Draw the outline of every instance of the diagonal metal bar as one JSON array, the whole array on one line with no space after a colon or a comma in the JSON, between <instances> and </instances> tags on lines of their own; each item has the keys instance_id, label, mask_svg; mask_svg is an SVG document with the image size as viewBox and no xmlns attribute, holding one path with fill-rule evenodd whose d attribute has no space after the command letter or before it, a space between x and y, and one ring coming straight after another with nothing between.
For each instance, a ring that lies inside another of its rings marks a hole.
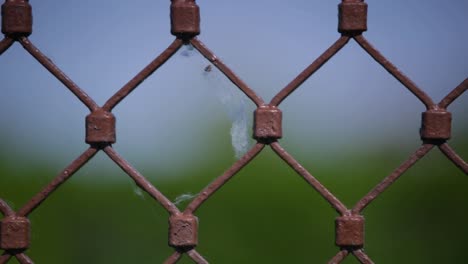
<instances>
[{"instance_id":1,"label":"diagonal metal bar","mask_svg":"<svg viewBox=\"0 0 468 264\"><path fill-rule=\"evenodd\" d=\"M352 254L363 264L374 264L374 262L366 255L362 249L360 249L352 251Z\"/></svg>"},{"instance_id":2,"label":"diagonal metal bar","mask_svg":"<svg viewBox=\"0 0 468 264\"><path fill-rule=\"evenodd\" d=\"M50 195L62 184L67 180L77 171L91 159L98 151L96 148L90 147L82 154L76 159L48 184L42 191L37 194L19 210L17 214L20 216L27 216L36 208Z\"/></svg>"},{"instance_id":3,"label":"diagonal metal bar","mask_svg":"<svg viewBox=\"0 0 468 264\"><path fill-rule=\"evenodd\" d=\"M115 94L104 104L103 109L106 111L110 111L120 102L127 96L147 78L151 75L162 65L174 55L180 48L183 45L183 41L179 39L175 39L166 50L165 50L156 58L142 70L132 79L126 84Z\"/></svg>"},{"instance_id":4,"label":"diagonal metal bar","mask_svg":"<svg viewBox=\"0 0 468 264\"><path fill-rule=\"evenodd\" d=\"M275 96L271 101L271 105L277 106L294 91L303 83L313 74L318 70L337 53L350 41L350 37L346 36L342 36L333 44L321 55L310 65L304 70L292 81Z\"/></svg>"},{"instance_id":5,"label":"diagonal metal bar","mask_svg":"<svg viewBox=\"0 0 468 264\"><path fill-rule=\"evenodd\" d=\"M412 93L429 109L446 108L464 93L468 88L468 77L437 104L421 89L386 58L361 34L351 36L342 36L276 95L271 101L270 105L277 106L289 96L343 48L352 38L376 61ZM111 145L98 144L89 148L75 160L48 184L42 191L38 193L18 211L18 216L28 216L57 189L92 158L101 149L126 173L133 179L140 188L144 190L158 202L171 214L176 214L180 213L179 209L113 149ZM111 97L103 106L104 111L110 111L114 108L166 62L185 44L191 43L202 55L212 63L236 86L259 107L265 104L262 98L258 95L197 38L192 38L189 43L187 39L175 39L168 47ZM7 36L0 40L0 56L17 41L41 64L64 85L84 104L92 111L98 110L99 106L49 59L40 50L35 47L27 37L19 37L15 34L13 38ZM252 161L264 148L265 144L257 143L253 148L221 175L203 189L200 193L187 207L184 213L192 214L208 199L231 179L244 167ZM431 150L435 145L425 142L422 146L388 176L386 177L358 202L352 210L354 214L360 213L374 200ZM342 215L352 213L342 203L275 141L271 145L272 149ZM352 253L360 263L371 264L374 263L363 250L355 247L344 247L328 262L333 264L342 262ZM466 174L468 174L468 164L446 143L438 142L437 146L444 155ZM177 263L185 253L196 263L205 264L209 262L194 249L185 248L175 252L163 263ZM174 0L171 8L181 3L182 9L173 10L174 16L182 14L183 22L187 24L187 20L199 10L193 6L195 0ZM6 263L14 257L22 264L33 264L32 260L21 250L6 250L0 256L0 264ZM4 200L0 199L0 213L6 216L15 215L14 211ZM342 0L343 3L359 3L363 0Z\"/></svg>"},{"instance_id":6,"label":"diagonal metal bar","mask_svg":"<svg viewBox=\"0 0 468 264\"><path fill-rule=\"evenodd\" d=\"M187 207L184 212L184 214L192 214L211 196L220 188L225 184L237 173L246 165L260 153L263 149L265 145L260 143L256 143L256 145L250 150L230 168L222 175L217 178L206 187Z\"/></svg>"},{"instance_id":7,"label":"diagonal metal bar","mask_svg":"<svg viewBox=\"0 0 468 264\"><path fill-rule=\"evenodd\" d=\"M388 60L375 48L369 43L365 37L361 35L358 35L353 37L356 41L367 53L393 76L411 92L425 105L428 110L435 105L432 99L422 90L410 79L405 75L395 66Z\"/></svg>"},{"instance_id":8,"label":"diagonal metal bar","mask_svg":"<svg viewBox=\"0 0 468 264\"><path fill-rule=\"evenodd\" d=\"M8 262L11 259L12 255L5 251L5 253L4 251L0 257L0 264L4 264Z\"/></svg>"},{"instance_id":9,"label":"diagonal metal bar","mask_svg":"<svg viewBox=\"0 0 468 264\"><path fill-rule=\"evenodd\" d=\"M120 168L132 178L139 187L145 191L152 197L157 201L171 214L176 214L180 212L176 206L157 189L143 176L125 160L110 146L106 146L103 150Z\"/></svg>"},{"instance_id":10,"label":"diagonal metal bar","mask_svg":"<svg viewBox=\"0 0 468 264\"><path fill-rule=\"evenodd\" d=\"M246 95L258 106L265 104L262 98L261 98L229 68L210 50L199 40L195 38L190 41L190 42L203 56L217 67L224 75Z\"/></svg>"},{"instance_id":11,"label":"diagonal metal bar","mask_svg":"<svg viewBox=\"0 0 468 264\"><path fill-rule=\"evenodd\" d=\"M20 253L16 255L15 256L20 263L23 264L34 264L34 262L24 253Z\"/></svg>"},{"instance_id":12,"label":"diagonal metal bar","mask_svg":"<svg viewBox=\"0 0 468 264\"><path fill-rule=\"evenodd\" d=\"M15 40L9 37L6 37L0 41L0 55L1 55L7 50L11 47Z\"/></svg>"},{"instance_id":13,"label":"diagonal metal bar","mask_svg":"<svg viewBox=\"0 0 468 264\"><path fill-rule=\"evenodd\" d=\"M461 83L453 90L443 99L441 101L438 105L442 108L447 108L453 101L464 93L468 88L468 78L467 78Z\"/></svg>"},{"instance_id":14,"label":"diagonal metal bar","mask_svg":"<svg viewBox=\"0 0 468 264\"><path fill-rule=\"evenodd\" d=\"M73 93L81 102L87 106L90 111L95 110L99 108L97 104L80 88L47 57L37 48L35 47L29 39L25 37L20 37L19 41L26 50L41 64L53 75Z\"/></svg>"},{"instance_id":15,"label":"diagonal metal bar","mask_svg":"<svg viewBox=\"0 0 468 264\"><path fill-rule=\"evenodd\" d=\"M375 187L356 204L352 211L353 214L358 214L391 185L405 172L415 164L419 160L427 154L435 145L429 144L423 144L420 148L395 170Z\"/></svg>"},{"instance_id":16,"label":"diagonal metal bar","mask_svg":"<svg viewBox=\"0 0 468 264\"><path fill-rule=\"evenodd\" d=\"M5 216L15 215L14 214L15 212L13 210L3 199L0 199L0 212Z\"/></svg>"},{"instance_id":17,"label":"diagonal metal bar","mask_svg":"<svg viewBox=\"0 0 468 264\"><path fill-rule=\"evenodd\" d=\"M327 263L330 264L338 264L342 262L349 254L350 253L346 250L341 250Z\"/></svg>"},{"instance_id":18,"label":"diagonal metal bar","mask_svg":"<svg viewBox=\"0 0 468 264\"><path fill-rule=\"evenodd\" d=\"M164 261L164 264L172 264L176 263L181 259L182 255L183 254L178 251L175 251L169 258Z\"/></svg>"},{"instance_id":19,"label":"diagonal metal bar","mask_svg":"<svg viewBox=\"0 0 468 264\"><path fill-rule=\"evenodd\" d=\"M459 168L466 174L468 174L468 165L452 148L446 143L445 143L438 146L442 153L450 160Z\"/></svg>"},{"instance_id":20,"label":"diagonal metal bar","mask_svg":"<svg viewBox=\"0 0 468 264\"><path fill-rule=\"evenodd\" d=\"M195 249L194 249L187 251L187 255L198 264L209 264L209 262L202 257Z\"/></svg>"},{"instance_id":21,"label":"diagonal metal bar","mask_svg":"<svg viewBox=\"0 0 468 264\"><path fill-rule=\"evenodd\" d=\"M288 153L282 148L278 142L275 142L271 144L272 149L293 169L301 176L303 177L305 181L309 183L317 192L319 192L322 197L329 202L336 211L342 215L344 215L347 213L347 209L345 205L340 201L324 186L303 167Z\"/></svg>"}]
</instances>

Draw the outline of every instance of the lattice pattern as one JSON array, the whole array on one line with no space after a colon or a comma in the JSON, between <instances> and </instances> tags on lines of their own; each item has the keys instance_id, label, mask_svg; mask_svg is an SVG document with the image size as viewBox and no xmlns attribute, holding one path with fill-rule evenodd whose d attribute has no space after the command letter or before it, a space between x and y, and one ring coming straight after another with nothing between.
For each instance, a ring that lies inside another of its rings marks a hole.
<instances>
[{"instance_id":1,"label":"lattice pattern","mask_svg":"<svg viewBox=\"0 0 468 264\"><path fill-rule=\"evenodd\" d=\"M176 250L164 263L176 263L184 253L197 263L209 263L196 249L198 242L198 219L194 214L199 207L246 165L254 159L266 146L270 146L274 151L279 156L322 196L340 214L336 219L336 244L340 249L336 255L332 257L329 263L340 263L351 253L362 263L374 263L363 250L365 221L361 213L368 205L420 159L435 147L439 148L443 154L468 175L468 165L447 143L451 130L451 113L447 111L447 107L468 88L468 79L466 79L440 102L436 103L422 90L373 47L362 34L367 28L367 4L360 0L343 0L339 7L339 23L338 30L342 35L328 49L275 96L270 103L266 103L227 66L196 37L200 33L199 8L194 0L171 0L171 33L177 37L171 45L117 92L102 106L98 105L38 49L28 38L32 31L32 9L27 0L6 0L2 7L2 31L6 37L0 42L0 54L6 51L14 42L18 42L51 73L67 87L91 112L86 118L86 142L91 146L67 167L41 191L15 213L6 202L0 199L0 210L4 215L0 225L0 247L4 252L0 259L0 263L7 263L14 255L22 264L34 262L24 253L29 248L30 234L30 225L28 216L58 188L92 158L99 151L103 151L145 191L165 208L169 213L169 245ZM361 47L422 102L427 110L422 114L421 137L423 143L412 155L358 202L353 208L348 208L302 166L277 142L282 136L282 114L278 106L305 81L351 40L356 41ZM111 111L141 83L176 53L182 46L190 43L248 97L257 105L254 115L254 137L257 143L229 169L199 193L195 199L182 211L116 152L111 144L115 142L115 118Z\"/></svg>"}]
</instances>

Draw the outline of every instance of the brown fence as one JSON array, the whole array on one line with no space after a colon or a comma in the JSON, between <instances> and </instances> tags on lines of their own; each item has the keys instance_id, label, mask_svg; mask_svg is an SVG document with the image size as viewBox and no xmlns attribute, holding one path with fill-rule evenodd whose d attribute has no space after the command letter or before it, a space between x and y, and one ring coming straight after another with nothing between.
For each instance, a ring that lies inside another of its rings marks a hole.
<instances>
[{"instance_id":1,"label":"brown fence","mask_svg":"<svg viewBox=\"0 0 468 264\"><path fill-rule=\"evenodd\" d=\"M269 103L264 101L227 66L196 37L200 32L200 22L199 8L194 0L171 0L171 32L176 38L170 46L101 106L94 101L37 48L28 38L32 31L32 8L26 0L6 0L2 7L2 31L5 36L0 43L0 55L17 42L61 82L91 111L86 118L86 142L91 146L77 158L43 189L15 213L5 201L0 199L0 210L4 215L0 227L0 248L5 251L0 257L0 263L5 263L15 256L20 263L34 263L25 253L30 245L31 226L28 216L58 188L100 151L104 152L145 191L169 212L169 245L174 248L174 253L168 257L165 263L176 263L185 253L197 263L209 263L196 249L198 242L198 219L195 215L197 209L267 146L271 147L276 154L293 169L323 197L340 215L335 219L337 254L330 259L329 263L340 263L351 253L362 263L374 263L363 250L365 220L361 213L368 205L420 159L436 147L464 173L468 175L468 165L446 142L450 139L452 115L446 108L468 89L468 79L466 79L439 102L435 103L430 97L381 54L362 34L367 28L367 4L360 0L343 0L339 7L339 23L338 30L341 35L327 50L276 95ZM305 81L350 41L355 41L378 63L383 67L425 105L426 111L422 113L422 122L420 126L422 145L405 161L352 207L348 208L304 168L284 149L278 141L282 136L282 113L278 106ZM112 145L115 141L115 118L111 111L149 76L174 55L182 46L190 44L215 66L255 104L253 137L257 142L250 150L222 175L212 182L195 197L184 210L180 209L116 152Z\"/></svg>"}]
</instances>

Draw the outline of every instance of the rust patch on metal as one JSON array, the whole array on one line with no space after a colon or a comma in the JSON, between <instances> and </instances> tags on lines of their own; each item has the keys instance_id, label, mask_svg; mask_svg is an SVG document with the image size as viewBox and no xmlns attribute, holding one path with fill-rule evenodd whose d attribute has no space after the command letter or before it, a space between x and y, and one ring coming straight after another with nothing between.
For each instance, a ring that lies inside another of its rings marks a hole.
<instances>
[{"instance_id":1,"label":"rust patch on metal","mask_svg":"<svg viewBox=\"0 0 468 264\"><path fill-rule=\"evenodd\" d=\"M264 105L256 109L254 113L254 138L261 142L269 143L281 138L282 136L282 113L280 109L275 106L268 105Z\"/></svg>"},{"instance_id":2,"label":"rust patch on metal","mask_svg":"<svg viewBox=\"0 0 468 264\"><path fill-rule=\"evenodd\" d=\"M29 248L30 242L30 221L25 217L12 216L8 216L0 221L0 248L6 250L24 250Z\"/></svg>"},{"instance_id":3,"label":"rust patch on metal","mask_svg":"<svg viewBox=\"0 0 468 264\"><path fill-rule=\"evenodd\" d=\"M337 217L335 221L336 234L335 241L336 245L340 247L363 247L364 243L364 217L359 215L355 215L351 216L345 216Z\"/></svg>"},{"instance_id":4,"label":"rust patch on metal","mask_svg":"<svg viewBox=\"0 0 468 264\"><path fill-rule=\"evenodd\" d=\"M420 131L421 138L424 140L433 140L444 141L450 139L451 135L451 126L452 116L450 112L443 110L429 110L422 113L422 123Z\"/></svg>"},{"instance_id":5,"label":"rust patch on metal","mask_svg":"<svg viewBox=\"0 0 468 264\"><path fill-rule=\"evenodd\" d=\"M8 36L15 38L21 36L29 36L32 32L32 10L31 6L28 1L22 0L14 0L12 1L7 1L3 4L1 9L2 15L2 33Z\"/></svg>"},{"instance_id":6,"label":"rust patch on metal","mask_svg":"<svg viewBox=\"0 0 468 264\"><path fill-rule=\"evenodd\" d=\"M171 9L171 33L179 38L187 40L195 36L200 34L200 12L199 7L194 0L172 0Z\"/></svg>"},{"instance_id":7,"label":"rust patch on metal","mask_svg":"<svg viewBox=\"0 0 468 264\"><path fill-rule=\"evenodd\" d=\"M108 144L116 142L116 133L115 128L116 124L116 120L113 114L109 112L101 110L97 110L89 114L86 118L86 143L91 144Z\"/></svg>"},{"instance_id":8,"label":"rust patch on metal","mask_svg":"<svg viewBox=\"0 0 468 264\"><path fill-rule=\"evenodd\" d=\"M198 244L198 218L192 215L179 214L169 217L169 245L172 247L184 249L188 249L196 247Z\"/></svg>"},{"instance_id":9,"label":"rust patch on metal","mask_svg":"<svg viewBox=\"0 0 468 264\"><path fill-rule=\"evenodd\" d=\"M339 20L338 31L343 34L353 35L360 34L365 31L367 31L367 4L362 1L356 0L358 1L345 1L339 5Z\"/></svg>"}]
</instances>

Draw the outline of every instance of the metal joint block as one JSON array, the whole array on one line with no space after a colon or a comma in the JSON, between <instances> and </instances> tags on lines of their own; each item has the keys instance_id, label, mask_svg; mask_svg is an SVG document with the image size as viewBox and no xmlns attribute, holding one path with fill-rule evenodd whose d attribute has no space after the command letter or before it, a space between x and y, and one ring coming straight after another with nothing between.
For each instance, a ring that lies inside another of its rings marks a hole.
<instances>
[{"instance_id":1,"label":"metal joint block","mask_svg":"<svg viewBox=\"0 0 468 264\"><path fill-rule=\"evenodd\" d=\"M181 214L179 215L174 215L169 218L169 246L177 248L193 248L197 246L198 242L198 218L192 215L185 215Z\"/></svg>"},{"instance_id":2,"label":"metal joint block","mask_svg":"<svg viewBox=\"0 0 468 264\"><path fill-rule=\"evenodd\" d=\"M339 20L338 31L343 34L347 34L356 35L361 33L367 30L367 4L361 1L355 1L351 2L344 2L339 5Z\"/></svg>"},{"instance_id":3,"label":"metal joint block","mask_svg":"<svg viewBox=\"0 0 468 264\"><path fill-rule=\"evenodd\" d=\"M172 0L171 9L171 33L177 37L181 38L185 40L193 37L200 34L200 14L199 7L194 0Z\"/></svg>"},{"instance_id":4,"label":"metal joint block","mask_svg":"<svg viewBox=\"0 0 468 264\"><path fill-rule=\"evenodd\" d=\"M450 139L451 135L451 124L452 116L450 112L443 110L429 110L422 113L422 123L420 131L421 139L424 140L446 140Z\"/></svg>"},{"instance_id":5,"label":"metal joint block","mask_svg":"<svg viewBox=\"0 0 468 264\"><path fill-rule=\"evenodd\" d=\"M14 37L25 36L29 36L32 32L32 9L28 1L22 0L18 0L14 1L7 1L3 4L1 9L2 17L2 33L8 36Z\"/></svg>"},{"instance_id":6,"label":"metal joint block","mask_svg":"<svg viewBox=\"0 0 468 264\"><path fill-rule=\"evenodd\" d=\"M30 222L27 218L23 217L12 216L8 216L0 221L0 248L4 250L23 250L28 248L30 244Z\"/></svg>"},{"instance_id":7,"label":"metal joint block","mask_svg":"<svg viewBox=\"0 0 468 264\"><path fill-rule=\"evenodd\" d=\"M335 238L335 242L337 246L342 247L362 247L364 244L364 225L365 221L363 216L354 215L352 216L347 216L337 217L335 221L336 234Z\"/></svg>"},{"instance_id":8,"label":"metal joint block","mask_svg":"<svg viewBox=\"0 0 468 264\"><path fill-rule=\"evenodd\" d=\"M254 113L254 138L259 141L268 142L274 141L282 137L282 111L275 106L265 105L256 109Z\"/></svg>"},{"instance_id":9,"label":"metal joint block","mask_svg":"<svg viewBox=\"0 0 468 264\"><path fill-rule=\"evenodd\" d=\"M102 110L96 110L89 114L86 118L86 143L90 144L109 143L116 143L116 134L115 130L116 124L116 120L113 114L109 112Z\"/></svg>"}]
</instances>

